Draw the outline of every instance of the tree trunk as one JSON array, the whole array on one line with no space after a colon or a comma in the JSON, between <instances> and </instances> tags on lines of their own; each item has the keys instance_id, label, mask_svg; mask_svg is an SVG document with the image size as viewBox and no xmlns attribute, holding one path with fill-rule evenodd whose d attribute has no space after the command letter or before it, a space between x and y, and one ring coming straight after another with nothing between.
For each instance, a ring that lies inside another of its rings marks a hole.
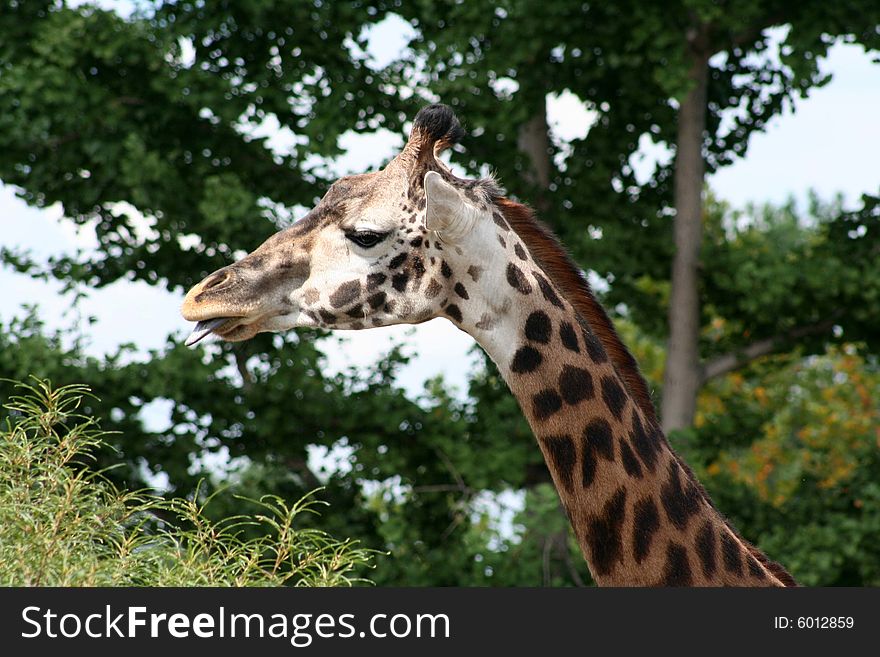
<instances>
[{"instance_id":1,"label":"tree trunk","mask_svg":"<svg viewBox=\"0 0 880 657\"><path fill-rule=\"evenodd\" d=\"M690 90L681 103L679 111L675 169L674 200L676 211L674 227L675 254L672 268L671 289L668 319L669 333L661 411L662 425L665 432L692 426L695 414L697 395L701 381L698 343L700 324L700 314L698 292L698 274L702 229L704 166L702 150L706 118L708 67L708 49L705 42L705 30L700 29L688 35L691 66L689 72Z\"/></svg>"},{"instance_id":2,"label":"tree trunk","mask_svg":"<svg viewBox=\"0 0 880 657\"><path fill-rule=\"evenodd\" d=\"M519 127L517 142L518 149L528 157L529 167L523 173L523 177L527 183L535 189L537 196L531 201L539 212L546 210L547 202L546 193L549 187L551 175L549 128L547 123L546 106L546 97L542 94L535 105L533 117Z\"/></svg>"}]
</instances>

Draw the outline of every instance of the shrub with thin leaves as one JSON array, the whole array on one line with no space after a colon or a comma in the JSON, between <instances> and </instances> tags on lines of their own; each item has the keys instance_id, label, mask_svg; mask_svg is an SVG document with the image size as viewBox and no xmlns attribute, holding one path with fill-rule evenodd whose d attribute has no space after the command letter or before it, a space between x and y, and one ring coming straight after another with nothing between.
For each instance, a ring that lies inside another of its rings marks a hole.
<instances>
[{"instance_id":1,"label":"shrub with thin leaves","mask_svg":"<svg viewBox=\"0 0 880 657\"><path fill-rule=\"evenodd\" d=\"M70 385L54 389L48 381L34 379L34 383L15 383L21 394L11 396L3 406L10 414L0 433L0 586L328 586L355 584L355 569L371 564L373 554L350 540L341 541L316 528L297 528L298 515L316 512L317 501L307 497L292 505L277 497L266 497L256 501L263 512L252 516L237 516L213 523L203 512L210 499L166 499L144 492L121 491L88 465L106 435L95 420L78 411L84 397L92 395L86 385Z\"/></svg>"}]
</instances>

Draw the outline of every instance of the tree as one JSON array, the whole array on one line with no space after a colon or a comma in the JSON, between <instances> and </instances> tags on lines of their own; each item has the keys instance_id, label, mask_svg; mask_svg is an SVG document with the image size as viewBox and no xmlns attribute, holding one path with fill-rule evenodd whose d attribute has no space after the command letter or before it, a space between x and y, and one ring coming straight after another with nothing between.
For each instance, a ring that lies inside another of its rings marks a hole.
<instances>
[{"instance_id":1,"label":"tree","mask_svg":"<svg viewBox=\"0 0 880 657\"><path fill-rule=\"evenodd\" d=\"M826 3L761 0L733 4L716 0L693 0L655 5L637 2L577 4L524 1L474 4L460 3L409 3L402 10L422 29L413 46L426 61L421 80L438 94L457 99L478 133L468 143L468 166L489 161L536 206L586 264L613 281L608 302L625 304L641 326L669 341L660 414L666 431L691 427L698 390L719 362L705 363L699 334L707 326L701 304L714 304L702 282L708 270L701 255L705 175L746 154L750 137L795 99L827 81L818 64L838 37L876 49L880 46L878 5L870 1L831 6ZM834 322L846 327L849 319L830 313L818 321L800 314L779 317L780 324L743 335L727 358L741 363L746 355L789 348L822 329L827 337ZM572 90L598 116L587 138L570 144L571 153L559 164L563 151L547 136L546 95ZM674 163L659 167L649 181L640 185L633 175L632 158L642 136L674 146ZM765 323L755 316L739 318L745 327ZM772 27L788 28L779 45ZM591 240L597 226L603 239ZM401 63L401 76L413 74ZM663 295L649 294L662 286Z\"/></svg>"},{"instance_id":2,"label":"tree","mask_svg":"<svg viewBox=\"0 0 880 657\"><path fill-rule=\"evenodd\" d=\"M791 568L803 585L872 586L879 582L877 538L880 527L877 516L878 488L874 474L878 466L877 405L872 400L880 386L876 357L862 356L857 344L846 344L809 359L781 356L755 361L745 368L719 377L703 387L693 439L687 443L688 456L696 465L718 504L730 509L731 519ZM745 440L744 435L757 436L756 440Z\"/></svg>"},{"instance_id":3,"label":"tree","mask_svg":"<svg viewBox=\"0 0 880 657\"><path fill-rule=\"evenodd\" d=\"M662 410L664 428L670 430L688 427L693 423L697 393L703 381L698 340L700 326L699 281L701 233L704 216L702 198L706 168L710 172L746 152L749 137L797 95L806 96L811 88L829 80L819 72L818 63L838 35L846 35L870 48L880 47L880 37L875 28L880 17L876 3L858 3L832 8L825 3L797 3L757 0L745 4L737 3L736 12L716 1L683 2L679 15L688 16L684 25L686 78L688 87L679 107L676 147L674 204L676 212L673 261L669 310L669 341ZM787 24L789 28L777 61L766 54L773 40L768 28ZM789 330L785 336L789 345L805 334L820 332L816 322ZM725 129L723 117L735 108L739 110L730 129ZM740 354L763 352L756 342L741 346ZM826 334L834 320L830 315L822 325ZM758 336L758 340L782 343L783 339ZM720 54L723 64L711 65L710 61Z\"/></svg>"},{"instance_id":4,"label":"tree","mask_svg":"<svg viewBox=\"0 0 880 657\"><path fill-rule=\"evenodd\" d=\"M70 286L97 287L125 277L180 290L272 233L291 207L312 205L332 175L306 158L313 153L328 157L340 152L335 137L347 130L373 130L380 119L394 129L400 117L388 110L396 99L379 91L379 82L354 47L364 26L381 18L337 3L224 7L192 4L158 5L156 11L128 18L90 7L69 8L55 3L9 3L0 14L3 48L0 80L3 138L0 179L17 186L24 200L41 207L60 201L67 221L94 226L100 244L95 255L64 257L44 264L6 249L3 259L19 270L60 279ZM379 446L408 442L426 424L424 411L393 385L395 355L368 380L325 377L311 332L263 338L240 347L191 352L174 342L145 362L130 359L125 349L103 361L86 357L59 335L49 335L34 317L3 328L2 375L20 379L35 371L59 384L87 381L103 401L87 404L86 412L106 417L105 426L117 434L97 465L124 465L109 471L114 480L137 488L165 476L171 492L190 496L206 471L203 456L227 450L235 462L263 464L240 475L243 485L260 480L256 497L273 490L292 500L324 483L322 497L336 505L340 534L361 536L374 547L387 548L378 511L362 503L363 479L389 478ZM331 448L355 436L353 472L323 480L309 467L307 445ZM275 154L247 133L273 112L296 133L299 146L287 154ZM415 534L462 515L454 504L435 494L425 506L425 522L413 528ZM410 465L419 483L444 484L451 478L442 464L424 473L415 453L396 466ZM170 407L167 427L146 426L142 410L155 402ZM193 45L192 59L185 57L187 43ZM433 550L439 549L438 540L426 540Z\"/></svg>"}]
</instances>

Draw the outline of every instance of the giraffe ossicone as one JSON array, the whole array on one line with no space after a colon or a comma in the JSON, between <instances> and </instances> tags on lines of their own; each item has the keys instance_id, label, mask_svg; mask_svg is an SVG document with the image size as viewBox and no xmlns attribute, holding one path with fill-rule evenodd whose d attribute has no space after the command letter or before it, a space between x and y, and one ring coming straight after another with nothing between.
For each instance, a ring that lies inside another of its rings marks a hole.
<instances>
[{"instance_id":1,"label":"giraffe ossicone","mask_svg":"<svg viewBox=\"0 0 880 657\"><path fill-rule=\"evenodd\" d=\"M211 333L228 341L245 340L260 332L306 327L352 330L445 317L475 338L494 360L531 425L577 539L595 580L602 585L711 585L774 586L795 585L791 576L736 533L662 435L645 381L582 274L550 231L537 221L529 209L506 198L493 179L468 180L457 177L437 156L464 135L451 108L431 104L417 114L406 146L382 171L340 178L305 217L273 235L244 258L207 276L186 294L182 316L198 323L186 344L194 344Z\"/></svg>"}]
</instances>

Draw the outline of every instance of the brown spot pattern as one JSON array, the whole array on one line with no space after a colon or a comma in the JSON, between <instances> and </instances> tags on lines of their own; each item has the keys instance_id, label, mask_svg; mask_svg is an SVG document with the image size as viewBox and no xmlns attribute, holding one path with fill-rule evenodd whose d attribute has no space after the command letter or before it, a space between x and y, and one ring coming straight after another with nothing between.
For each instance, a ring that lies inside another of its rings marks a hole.
<instances>
[{"instance_id":1,"label":"brown spot pattern","mask_svg":"<svg viewBox=\"0 0 880 657\"><path fill-rule=\"evenodd\" d=\"M550 436L546 437L541 440L556 474L565 489L569 491L573 490L573 475L576 465L576 452L574 442L570 436L565 435L563 436Z\"/></svg>"},{"instance_id":2,"label":"brown spot pattern","mask_svg":"<svg viewBox=\"0 0 880 657\"><path fill-rule=\"evenodd\" d=\"M541 421L545 420L560 410L562 406L562 400L558 393L552 389L545 389L533 396L533 413L537 420Z\"/></svg>"},{"instance_id":3,"label":"brown spot pattern","mask_svg":"<svg viewBox=\"0 0 880 657\"><path fill-rule=\"evenodd\" d=\"M347 305L357 299L361 292L361 284L359 280L351 280L341 285L331 294L329 299L330 303L333 308L340 308Z\"/></svg>"},{"instance_id":4,"label":"brown spot pattern","mask_svg":"<svg viewBox=\"0 0 880 657\"><path fill-rule=\"evenodd\" d=\"M507 267L506 274L507 282L515 289L522 294L526 295L531 293L532 289L521 270L515 265L513 263L509 263Z\"/></svg>"},{"instance_id":5,"label":"brown spot pattern","mask_svg":"<svg viewBox=\"0 0 880 657\"><path fill-rule=\"evenodd\" d=\"M483 268L477 265L470 265L467 271L468 274L474 282L478 282L483 272Z\"/></svg>"},{"instance_id":6,"label":"brown spot pattern","mask_svg":"<svg viewBox=\"0 0 880 657\"><path fill-rule=\"evenodd\" d=\"M592 377L588 371L582 368L567 365L562 368L559 378L559 386L562 397L567 404L571 405L575 405L594 396L593 382Z\"/></svg>"},{"instance_id":7,"label":"brown spot pattern","mask_svg":"<svg viewBox=\"0 0 880 657\"><path fill-rule=\"evenodd\" d=\"M659 512L656 504L652 498L648 497L641 500L634 506L633 541L633 551L637 563L641 563L648 555L654 537L660 526Z\"/></svg>"},{"instance_id":8,"label":"brown spot pattern","mask_svg":"<svg viewBox=\"0 0 880 657\"><path fill-rule=\"evenodd\" d=\"M425 294L427 298L431 299L436 297L442 289L442 285L433 278L425 290Z\"/></svg>"},{"instance_id":9,"label":"brown spot pattern","mask_svg":"<svg viewBox=\"0 0 880 657\"><path fill-rule=\"evenodd\" d=\"M662 583L666 586L689 586L693 584L693 577L686 549L684 546L671 541L667 547L666 564L663 576Z\"/></svg>"},{"instance_id":10,"label":"brown spot pattern","mask_svg":"<svg viewBox=\"0 0 880 657\"><path fill-rule=\"evenodd\" d=\"M598 457L600 456L609 461L614 461L614 448L611 427L605 419L594 419L586 427L583 434L582 467L582 484L585 488L591 486L594 480L598 464Z\"/></svg>"},{"instance_id":11,"label":"brown spot pattern","mask_svg":"<svg viewBox=\"0 0 880 657\"><path fill-rule=\"evenodd\" d=\"M595 517L588 522L584 538L589 547L592 566L597 575L607 575L613 568L616 562L622 562L623 555L622 548L622 532L626 511L626 489L620 488L615 493L604 505L600 516Z\"/></svg>"}]
</instances>

